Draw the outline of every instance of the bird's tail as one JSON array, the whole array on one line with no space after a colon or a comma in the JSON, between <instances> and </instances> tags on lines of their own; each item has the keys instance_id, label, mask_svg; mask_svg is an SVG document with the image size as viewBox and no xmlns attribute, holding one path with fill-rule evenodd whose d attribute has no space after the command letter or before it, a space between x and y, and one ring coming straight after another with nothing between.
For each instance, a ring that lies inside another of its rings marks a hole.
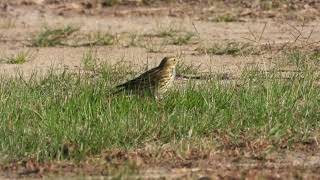
<instances>
[{"instance_id":1,"label":"bird's tail","mask_svg":"<svg viewBox=\"0 0 320 180\"><path fill-rule=\"evenodd\" d=\"M110 95L115 95L121 93L124 89L120 87L115 87L115 88L111 90Z\"/></svg>"},{"instance_id":2,"label":"bird's tail","mask_svg":"<svg viewBox=\"0 0 320 180\"><path fill-rule=\"evenodd\" d=\"M111 96L118 94L124 91L125 90L124 86L120 85L117 86L111 90L110 95Z\"/></svg>"},{"instance_id":3,"label":"bird's tail","mask_svg":"<svg viewBox=\"0 0 320 180\"><path fill-rule=\"evenodd\" d=\"M115 95L120 93L124 90L122 89L115 89L111 91L110 95Z\"/></svg>"}]
</instances>

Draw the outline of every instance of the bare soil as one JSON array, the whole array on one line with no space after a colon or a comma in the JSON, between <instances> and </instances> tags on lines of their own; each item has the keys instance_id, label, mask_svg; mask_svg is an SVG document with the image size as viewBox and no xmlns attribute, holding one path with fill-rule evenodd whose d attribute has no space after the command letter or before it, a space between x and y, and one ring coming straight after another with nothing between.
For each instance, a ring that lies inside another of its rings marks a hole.
<instances>
[{"instance_id":1,"label":"bare soil","mask_svg":"<svg viewBox=\"0 0 320 180\"><path fill-rule=\"evenodd\" d=\"M281 149L274 148L271 144L264 140L258 140L251 142L247 140L245 144L203 148L193 148L183 151L176 147L167 144L160 146L147 145L143 148L132 150L119 150L115 149L106 151L98 155L86 159L80 162L68 161L38 162L32 159L16 162L12 162L8 164L0 166L2 170L0 176L7 178L18 178L65 177L72 178L89 177L93 178L112 177L154 179L165 178L174 179L178 178L191 179L199 178L214 179L244 179L302 179L319 179L320 162L319 145L315 140L302 143L296 143L290 148L286 147L286 141ZM205 142L209 144L212 142Z\"/></svg>"},{"instance_id":2,"label":"bare soil","mask_svg":"<svg viewBox=\"0 0 320 180\"><path fill-rule=\"evenodd\" d=\"M0 57L6 57L22 51L28 51L30 55L28 62L21 64L14 64L0 63L0 76L15 76L19 72L27 76L34 72L45 73L50 69L66 69L79 70L83 69L82 58L84 53L92 49L102 62L113 64L120 62L126 62L136 67L147 66L155 66L164 56L173 55L179 55L185 64L199 66L201 72L226 73L238 77L242 70L249 65L257 66L263 69L269 69L282 63L275 61L274 57L279 51L273 51L259 55L234 56L230 55L212 55L195 51L199 47L208 47L213 43L221 43L229 41L251 43L257 46L266 44L276 49L286 44L293 44L298 47L315 50L319 50L320 32L319 10L317 4L307 3L297 4L296 9L290 11L284 6L280 11L272 9L268 10L262 10L258 8L239 6L235 12L231 5L211 4L210 6L195 1L169 5L162 3L150 6L128 3L107 7L87 1L69 1L14 0L14 1L0 1ZM297 144L294 148L287 148L272 150L270 144L264 141L251 142L242 146L230 146L226 145L217 148L197 149L191 149L184 154L180 154L176 151L164 146L158 151L148 148L127 151L111 150L96 157L89 157L84 161L75 163L67 161L61 162L36 162L31 159L21 162L14 162L2 165L0 175L4 177L61 177L65 176L77 178L82 175L96 177L112 175L112 169L124 169L129 164L136 169L133 173L136 178L189 178L238 179L242 178L253 179L265 178L270 179L320 179L320 158L318 141L315 139L310 142ZM29 40L42 29L44 25L52 27L61 27L69 24L80 27L79 34L86 34L94 32L104 32L117 35L121 41L115 45L96 47L70 47L66 46L39 48L29 46ZM195 33L198 36L189 43L180 46L167 44L161 45L159 38L143 39L144 43L153 45L160 50L156 52L150 52L144 47L128 45L128 35L133 34L144 36L153 35L162 30L174 28ZM238 15L242 13L242 17L232 22L216 22L209 19L223 11ZM287 14L295 13L294 17Z\"/></svg>"}]
</instances>

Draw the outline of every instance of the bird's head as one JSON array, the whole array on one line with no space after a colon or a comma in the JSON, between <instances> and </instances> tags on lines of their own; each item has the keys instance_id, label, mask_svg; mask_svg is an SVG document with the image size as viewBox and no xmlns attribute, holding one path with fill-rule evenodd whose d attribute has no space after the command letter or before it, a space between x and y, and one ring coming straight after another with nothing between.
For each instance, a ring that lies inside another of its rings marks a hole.
<instances>
[{"instance_id":1,"label":"bird's head","mask_svg":"<svg viewBox=\"0 0 320 180\"><path fill-rule=\"evenodd\" d=\"M168 67L175 68L175 67L177 64L179 59L175 57L164 57L161 62L159 66L160 67Z\"/></svg>"}]
</instances>

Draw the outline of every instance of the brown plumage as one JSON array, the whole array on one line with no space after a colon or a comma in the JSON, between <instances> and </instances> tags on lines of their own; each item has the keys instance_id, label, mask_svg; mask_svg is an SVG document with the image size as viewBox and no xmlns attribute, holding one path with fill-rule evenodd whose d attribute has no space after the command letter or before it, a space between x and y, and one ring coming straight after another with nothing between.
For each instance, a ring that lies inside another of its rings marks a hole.
<instances>
[{"instance_id":1,"label":"brown plumage","mask_svg":"<svg viewBox=\"0 0 320 180\"><path fill-rule=\"evenodd\" d=\"M116 92L113 94L118 93L124 91L128 92L130 94L147 95L151 95L158 99L159 98L163 95L172 84L174 79L176 75L176 70L175 70L178 60L176 57L164 57L159 65L159 66L145 72L136 78L129 81L120 85L116 86Z\"/></svg>"}]
</instances>

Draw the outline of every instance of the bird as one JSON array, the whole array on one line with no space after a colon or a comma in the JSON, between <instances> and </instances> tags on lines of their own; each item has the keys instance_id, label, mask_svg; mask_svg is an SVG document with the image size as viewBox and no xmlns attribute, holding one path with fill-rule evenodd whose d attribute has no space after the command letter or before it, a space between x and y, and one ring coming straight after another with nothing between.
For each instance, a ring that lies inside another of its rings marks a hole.
<instances>
[{"instance_id":1,"label":"bird","mask_svg":"<svg viewBox=\"0 0 320 180\"><path fill-rule=\"evenodd\" d=\"M158 99L162 99L163 95L172 85L176 75L176 68L178 61L178 57L169 56L163 58L158 66L143 73L139 76L115 87L116 91L112 94L116 94L122 92L127 92L131 95L132 94L136 94L142 96L146 96L144 95L156 97L154 98Z\"/></svg>"}]
</instances>

